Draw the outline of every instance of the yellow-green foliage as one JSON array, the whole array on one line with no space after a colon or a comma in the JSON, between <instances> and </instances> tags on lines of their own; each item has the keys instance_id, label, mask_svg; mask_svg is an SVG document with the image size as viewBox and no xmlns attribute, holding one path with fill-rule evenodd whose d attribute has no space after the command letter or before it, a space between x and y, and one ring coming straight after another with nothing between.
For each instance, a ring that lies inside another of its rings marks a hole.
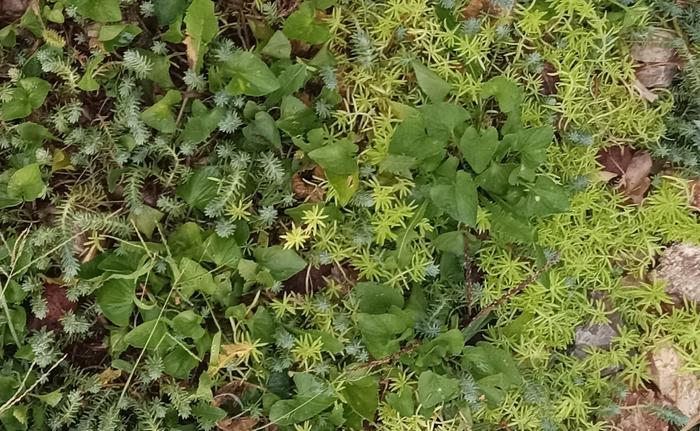
<instances>
[{"instance_id":1,"label":"yellow-green foliage","mask_svg":"<svg viewBox=\"0 0 700 431\"><path fill-rule=\"evenodd\" d=\"M678 241L700 242L700 223L689 206L688 184L676 178L663 178L641 206L626 205L621 195L598 183L573 197L571 211L540 223L538 231L541 244L561 254L561 263L550 272L547 284L535 283L499 310L497 322L489 332L489 339L515 352L525 366L531 367L558 392L553 408L555 417L565 420L572 429L594 429L589 417L594 412L583 407L593 407L608 389L606 379L601 378L603 370L620 367L620 376L626 384L634 386L649 378L645 354L667 339L686 350L691 369L699 369L697 336L700 315L693 306L687 306L666 314L661 312L661 304L671 301L664 292L662 282L647 283L642 280L665 245ZM483 303L501 296L507 288L525 279L529 274L529 267L494 243L481 250L480 264L486 275ZM587 323L610 323L610 305L621 315L623 326L610 351L596 350L581 361L563 353L573 342L575 327ZM521 400L511 399L499 411L484 413L493 418L503 415L523 429L539 429L527 427ZM590 299L590 292L602 292L611 303L606 308L600 300ZM553 369L543 371L552 363L558 364Z\"/></svg>"},{"instance_id":2,"label":"yellow-green foliage","mask_svg":"<svg viewBox=\"0 0 700 431\"><path fill-rule=\"evenodd\" d=\"M598 164L594 158L601 147L623 142L643 147L657 142L664 133L663 116L671 110L672 100L664 99L652 106L640 98L632 86L635 71L627 52L626 36L637 27L649 23L649 10L641 5L625 9L625 14L613 17L601 10L607 1L553 0L546 3L557 12L551 17L534 6L517 6L511 15L482 24L482 30L474 35L465 34L459 26L451 29L436 17L433 2L426 0L391 0L384 2L358 1L336 8L331 20L335 35L331 48L339 58L338 69L345 72L343 86L351 103L336 113L335 134L360 129L370 138L363 157L368 164L379 164L385 156L395 125L402 117L401 103L411 106L425 102L413 79L409 60L418 59L452 85L453 100L467 104L477 102L482 83L492 74L503 74L519 81L527 93L522 120L531 125L557 123L564 138L569 131L583 130L592 136L592 145L578 145L562 142L551 147L544 171L568 185L578 180L584 190L573 195L570 211L542 221L537 228L540 245L560 254L561 262L548 274L547 283L535 283L500 309L487 337L496 344L508 348L531 373L532 381L549 388L547 403L528 402L523 392L511 393L497 409L481 409L476 416L489 423L507 422L515 430L543 430L542 413L567 429L585 430L605 429L597 413L606 400L613 400L619 384L638 385L649 378L645 353L666 338L685 349L691 369L699 369L697 332L700 316L690 305L659 317L659 304L668 301L661 284L641 281L665 246L676 241L700 241L700 224L690 208L687 183L675 178L658 178L642 206L627 205L623 196L597 179ZM497 242L486 243L479 253L479 265L486 275L480 304L488 304L531 275L532 266ZM609 322L610 312L601 301L590 299L591 292L603 292L620 314L624 324L610 351L594 350L581 360L567 354L577 325ZM525 61L533 51L553 66L558 82L556 95L542 96L540 71L532 72ZM373 62L361 65L353 55L352 37L362 31L371 42ZM404 429L415 417L392 422L391 410L382 409L381 417L393 429ZM498 37L498 26L514 24L513 38ZM488 212L479 211L479 227L488 227ZM605 377L603 371L620 368L617 377ZM426 429L429 424L418 422L411 426ZM639 307L645 300L651 306Z\"/></svg>"}]
</instances>

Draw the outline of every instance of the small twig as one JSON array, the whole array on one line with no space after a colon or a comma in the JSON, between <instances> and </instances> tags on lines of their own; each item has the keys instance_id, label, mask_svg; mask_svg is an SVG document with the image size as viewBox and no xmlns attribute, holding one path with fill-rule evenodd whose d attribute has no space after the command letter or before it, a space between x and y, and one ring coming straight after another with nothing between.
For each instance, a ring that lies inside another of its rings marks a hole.
<instances>
[{"instance_id":1,"label":"small twig","mask_svg":"<svg viewBox=\"0 0 700 431\"><path fill-rule=\"evenodd\" d=\"M470 317L472 313L473 301L473 287L471 279L472 277L472 260L469 251L469 247L468 242L466 238L464 238L464 263L463 261L467 303L467 312Z\"/></svg>"},{"instance_id":2,"label":"small twig","mask_svg":"<svg viewBox=\"0 0 700 431\"><path fill-rule=\"evenodd\" d=\"M48 377L51 372L57 367L61 364L61 362L67 358L67 354L65 354L55 363L39 378L28 388L20 395L19 394L26 379L22 383L22 385L12 397L0 407L0 414L4 413L8 409L20 401L25 397L41 383L44 378ZM27 372L27 377L29 374Z\"/></svg>"},{"instance_id":3,"label":"small twig","mask_svg":"<svg viewBox=\"0 0 700 431\"><path fill-rule=\"evenodd\" d=\"M383 365L387 364L393 361L398 357L404 354L413 352L417 348L421 346L421 343L415 342L406 345L399 351L384 358L371 361L359 365L356 367L360 369L367 368L372 368L376 366Z\"/></svg>"},{"instance_id":4,"label":"small twig","mask_svg":"<svg viewBox=\"0 0 700 431\"><path fill-rule=\"evenodd\" d=\"M537 280L540 276L552 267L556 262L556 260L549 260L546 264L536 271L525 280L514 287L503 296L497 300L492 302L482 309L471 321L477 321L484 318L493 311L511 299Z\"/></svg>"}]
</instances>

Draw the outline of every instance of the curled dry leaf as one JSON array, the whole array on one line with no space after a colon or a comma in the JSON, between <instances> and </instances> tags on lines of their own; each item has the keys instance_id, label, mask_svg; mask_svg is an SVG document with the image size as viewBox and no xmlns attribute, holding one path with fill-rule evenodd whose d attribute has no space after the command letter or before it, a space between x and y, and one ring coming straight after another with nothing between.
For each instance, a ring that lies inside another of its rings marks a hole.
<instances>
[{"instance_id":1,"label":"curled dry leaf","mask_svg":"<svg viewBox=\"0 0 700 431\"><path fill-rule=\"evenodd\" d=\"M356 284L359 276L357 270L348 265L330 264L314 266L308 266L284 282L284 287L285 291L293 291L300 294L305 294L318 291L325 287L331 281L345 287L351 288Z\"/></svg>"},{"instance_id":2,"label":"curled dry leaf","mask_svg":"<svg viewBox=\"0 0 700 431\"><path fill-rule=\"evenodd\" d=\"M685 363L678 352L673 346L666 345L657 349L651 356L651 366L652 377L660 393L667 399L672 402L677 409L687 416L693 416L700 412L700 382L694 374L683 370Z\"/></svg>"},{"instance_id":3,"label":"curled dry leaf","mask_svg":"<svg viewBox=\"0 0 700 431\"><path fill-rule=\"evenodd\" d=\"M658 97L649 89L660 88L666 88L670 87L675 76L680 69L680 60L675 51L671 46L673 35L667 31L659 30L650 37L632 46L630 52L631 57L637 62L637 66L635 74L636 78L633 84L643 99L653 102Z\"/></svg>"},{"instance_id":4,"label":"curled dry leaf","mask_svg":"<svg viewBox=\"0 0 700 431\"><path fill-rule=\"evenodd\" d=\"M485 0L471 0L462 10L462 14L465 19L474 18L480 15L483 9L488 9L488 2Z\"/></svg>"},{"instance_id":5,"label":"curled dry leaf","mask_svg":"<svg viewBox=\"0 0 700 431\"><path fill-rule=\"evenodd\" d=\"M251 431L254 429L258 422L256 419L249 417L241 417L237 418L227 418L217 422L217 428L221 431Z\"/></svg>"},{"instance_id":6,"label":"curled dry leaf","mask_svg":"<svg viewBox=\"0 0 700 431\"><path fill-rule=\"evenodd\" d=\"M700 180L690 181L690 186L691 206L696 210L700 212Z\"/></svg>"},{"instance_id":7,"label":"curled dry leaf","mask_svg":"<svg viewBox=\"0 0 700 431\"><path fill-rule=\"evenodd\" d=\"M325 178L325 173L321 167L317 165L310 169L300 170L294 173L292 177L292 187L295 197L306 201L314 203L323 201L324 199L325 192L319 183L319 179Z\"/></svg>"},{"instance_id":8,"label":"curled dry leaf","mask_svg":"<svg viewBox=\"0 0 700 431\"><path fill-rule=\"evenodd\" d=\"M652 404L658 405L663 403L651 390L638 390L631 392L619 403L621 407L625 407L611 421L614 425L616 430L625 431L669 431L669 424L651 413L645 407Z\"/></svg>"},{"instance_id":9,"label":"curled dry leaf","mask_svg":"<svg viewBox=\"0 0 700 431\"><path fill-rule=\"evenodd\" d=\"M543 64L543 69L541 74L542 84L542 94L547 95L553 95L557 94L557 86L559 79L557 72L554 65L549 62L545 61Z\"/></svg>"},{"instance_id":10,"label":"curled dry leaf","mask_svg":"<svg viewBox=\"0 0 700 431\"><path fill-rule=\"evenodd\" d=\"M186 48L186 54L188 65L190 69L194 69L197 63L198 57L198 53L196 44L190 35L188 35L184 38L183 43Z\"/></svg>"},{"instance_id":11,"label":"curled dry leaf","mask_svg":"<svg viewBox=\"0 0 700 431\"><path fill-rule=\"evenodd\" d=\"M648 152L635 150L629 147L621 146L615 146L600 151L597 158L598 162L602 165L603 169L601 174L601 178L606 181L615 183L617 188L621 190L629 199L631 203L637 204L641 203L651 184L651 180L650 176L653 166L653 161Z\"/></svg>"},{"instance_id":12,"label":"curled dry leaf","mask_svg":"<svg viewBox=\"0 0 700 431\"><path fill-rule=\"evenodd\" d=\"M300 4L300 0L276 0L277 10L277 16L284 18L290 15L297 10Z\"/></svg>"}]
</instances>

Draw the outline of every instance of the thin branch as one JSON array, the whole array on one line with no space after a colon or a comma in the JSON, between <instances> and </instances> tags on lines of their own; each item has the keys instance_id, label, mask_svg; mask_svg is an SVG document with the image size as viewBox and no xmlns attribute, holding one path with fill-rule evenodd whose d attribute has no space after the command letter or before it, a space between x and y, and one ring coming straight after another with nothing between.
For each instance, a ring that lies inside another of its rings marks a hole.
<instances>
[{"instance_id":1,"label":"thin branch","mask_svg":"<svg viewBox=\"0 0 700 431\"><path fill-rule=\"evenodd\" d=\"M543 274L551 268L557 261L555 258L551 260L548 260L546 264L532 274L526 279L514 287L503 296L497 300L492 302L482 309L471 321L477 321L484 318L493 311L521 292L527 287L533 283Z\"/></svg>"}]
</instances>

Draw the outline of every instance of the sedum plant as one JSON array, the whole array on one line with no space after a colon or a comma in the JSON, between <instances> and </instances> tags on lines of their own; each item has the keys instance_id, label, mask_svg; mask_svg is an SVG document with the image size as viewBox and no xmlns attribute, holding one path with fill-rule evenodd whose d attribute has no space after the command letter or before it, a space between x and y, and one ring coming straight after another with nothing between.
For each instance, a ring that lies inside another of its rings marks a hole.
<instances>
[{"instance_id":1,"label":"sedum plant","mask_svg":"<svg viewBox=\"0 0 700 431\"><path fill-rule=\"evenodd\" d=\"M700 235L687 181L671 170L660 172L639 207L599 180L598 151L614 142L656 150L680 135L679 148L691 148L692 139L673 124L692 124L692 100L684 98L693 73L689 67L675 95L648 104L630 92L635 67L627 57L628 42L647 27L683 18L688 62L693 61L693 11L665 3L582 1L512 2L330 0L227 2L207 0L40 0L0 30L0 292L0 422L6 430L192 430L235 429L326 430L605 429L624 406L625 396L652 380L647 357L661 342L674 343L697 369L696 308L688 304L674 308L662 282L645 277L664 248L677 241L700 242ZM615 313L621 322L609 346L571 355L577 329L589 324L610 324ZM689 420L668 406L647 405L644 410L678 427Z\"/></svg>"}]
</instances>

